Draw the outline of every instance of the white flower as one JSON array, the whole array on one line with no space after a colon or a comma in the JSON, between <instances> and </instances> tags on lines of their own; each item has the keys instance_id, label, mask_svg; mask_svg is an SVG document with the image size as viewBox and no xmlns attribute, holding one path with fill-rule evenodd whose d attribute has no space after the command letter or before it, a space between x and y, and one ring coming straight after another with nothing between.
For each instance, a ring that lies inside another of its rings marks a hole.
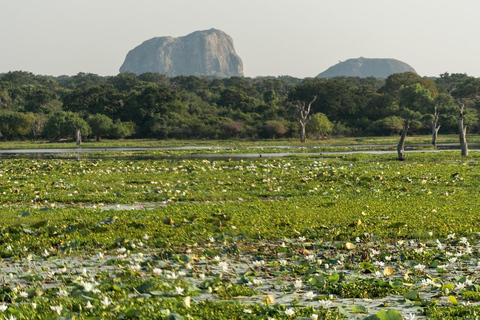
<instances>
[{"instance_id":1,"label":"white flower","mask_svg":"<svg viewBox=\"0 0 480 320\"><path fill-rule=\"evenodd\" d=\"M465 288L465 284L463 283L457 283L455 289L458 290L463 290Z\"/></svg>"},{"instance_id":2,"label":"white flower","mask_svg":"<svg viewBox=\"0 0 480 320\"><path fill-rule=\"evenodd\" d=\"M421 272L426 268L426 266L422 264L417 264L419 265L414 266L414 269Z\"/></svg>"},{"instance_id":3,"label":"white flower","mask_svg":"<svg viewBox=\"0 0 480 320\"><path fill-rule=\"evenodd\" d=\"M315 298L316 294L311 291L309 291L305 293L305 297L307 300L311 300Z\"/></svg>"},{"instance_id":4,"label":"white flower","mask_svg":"<svg viewBox=\"0 0 480 320\"><path fill-rule=\"evenodd\" d=\"M104 258L104 254L102 252L98 252L98 254L97 255L100 260L102 260Z\"/></svg>"},{"instance_id":5,"label":"white flower","mask_svg":"<svg viewBox=\"0 0 480 320\"><path fill-rule=\"evenodd\" d=\"M408 320L414 320L416 319L416 315L412 313L409 313L406 317L405 319Z\"/></svg>"},{"instance_id":6,"label":"white flower","mask_svg":"<svg viewBox=\"0 0 480 320\"><path fill-rule=\"evenodd\" d=\"M318 314L312 314L311 316L311 320L318 320Z\"/></svg>"},{"instance_id":7,"label":"white flower","mask_svg":"<svg viewBox=\"0 0 480 320\"><path fill-rule=\"evenodd\" d=\"M90 301L87 301L87 305L86 303L85 308L89 309L93 308L93 306Z\"/></svg>"},{"instance_id":8,"label":"white flower","mask_svg":"<svg viewBox=\"0 0 480 320\"><path fill-rule=\"evenodd\" d=\"M1 312L5 312L8 308L8 306L3 303L0 305L0 310Z\"/></svg>"},{"instance_id":9,"label":"white flower","mask_svg":"<svg viewBox=\"0 0 480 320\"><path fill-rule=\"evenodd\" d=\"M285 314L290 317L294 316L295 314L295 310L293 308L289 308L285 310Z\"/></svg>"},{"instance_id":10,"label":"white flower","mask_svg":"<svg viewBox=\"0 0 480 320\"><path fill-rule=\"evenodd\" d=\"M286 266L288 263L288 261L284 259L280 259L282 260L279 260L279 262L282 266Z\"/></svg>"},{"instance_id":11,"label":"white flower","mask_svg":"<svg viewBox=\"0 0 480 320\"><path fill-rule=\"evenodd\" d=\"M145 240L149 240L150 236L146 234L143 236L144 241Z\"/></svg>"},{"instance_id":12,"label":"white flower","mask_svg":"<svg viewBox=\"0 0 480 320\"><path fill-rule=\"evenodd\" d=\"M307 239L306 238L302 236L297 239L302 242L303 242Z\"/></svg>"},{"instance_id":13,"label":"white flower","mask_svg":"<svg viewBox=\"0 0 480 320\"><path fill-rule=\"evenodd\" d=\"M17 320L17 318L12 315L11 314L9 318L6 319L9 320Z\"/></svg>"},{"instance_id":14,"label":"white flower","mask_svg":"<svg viewBox=\"0 0 480 320\"><path fill-rule=\"evenodd\" d=\"M176 294L180 295L183 294L184 290L183 288L179 287L175 287L175 290Z\"/></svg>"},{"instance_id":15,"label":"white flower","mask_svg":"<svg viewBox=\"0 0 480 320\"><path fill-rule=\"evenodd\" d=\"M154 268L153 270L153 274L156 276L160 276L162 273L163 272L162 269L158 268Z\"/></svg>"},{"instance_id":16,"label":"white flower","mask_svg":"<svg viewBox=\"0 0 480 320\"><path fill-rule=\"evenodd\" d=\"M61 312L63 309L62 305L58 305L60 306L50 306L51 310L55 311L59 316L61 313Z\"/></svg>"},{"instance_id":17,"label":"white flower","mask_svg":"<svg viewBox=\"0 0 480 320\"><path fill-rule=\"evenodd\" d=\"M80 283L84 289L85 292L88 292L92 291L93 287L93 284L88 282L81 281Z\"/></svg>"},{"instance_id":18,"label":"white flower","mask_svg":"<svg viewBox=\"0 0 480 320\"><path fill-rule=\"evenodd\" d=\"M68 296L68 292L66 290L60 289L59 290L57 293L58 296L61 297L66 297Z\"/></svg>"},{"instance_id":19,"label":"white flower","mask_svg":"<svg viewBox=\"0 0 480 320\"><path fill-rule=\"evenodd\" d=\"M253 313L252 312L252 310L248 309L244 309L243 312L249 314Z\"/></svg>"},{"instance_id":20,"label":"white flower","mask_svg":"<svg viewBox=\"0 0 480 320\"><path fill-rule=\"evenodd\" d=\"M259 285L263 284L263 279L254 279L252 280L254 285Z\"/></svg>"},{"instance_id":21,"label":"white flower","mask_svg":"<svg viewBox=\"0 0 480 320\"><path fill-rule=\"evenodd\" d=\"M127 249L123 247L120 248L119 249L118 247L117 252L121 254L126 252Z\"/></svg>"},{"instance_id":22,"label":"white flower","mask_svg":"<svg viewBox=\"0 0 480 320\"><path fill-rule=\"evenodd\" d=\"M104 307L108 307L111 303L111 301L107 298L109 297L104 297L102 301L101 299L101 302Z\"/></svg>"},{"instance_id":23,"label":"white flower","mask_svg":"<svg viewBox=\"0 0 480 320\"><path fill-rule=\"evenodd\" d=\"M18 294L21 296L19 297L26 298L28 297L28 293L24 291L22 291Z\"/></svg>"},{"instance_id":24,"label":"white flower","mask_svg":"<svg viewBox=\"0 0 480 320\"><path fill-rule=\"evenodd\" d=\"M138 264L133 264L135 265L131 265L130 268L131 271L137 271L137 272L141 270L141 266Z\"/></svg>"},{"instance_id":25,"label":"white flower","mask_svg":"<svg viewBox=\"0 0 480 320\"><path fill-rule=\"evenodd\" d=\"M431 279L427 278L428 279L422 279L421 284L422 282L422 286L425 286L434 284L434 283Z\"/></svg>"},{"instance_id":26,"label":"white flower","mask_svg":"<svg viewBox=\"0 0 480 320\"><path fill-rule=\"evenodd\" d=\"M453 234L449 234L447 237L447 239L454 239L455 237L455 233L451 233Z\"/></svg>"},{"instance_id":27,"label":"white flower","mask_svg":"<svg viewBox=\"0 0 480 320\"><path fill-rule=\"evenodd\" d=\"M34 311L37 307L37 303L33 302L30 304L32 305L32 309L34 309Z\"/></svg>"},{"instance_id":28,"label":"white flower","mask_svg":"<svg viewBox=\"0 0 480 320\"><path fill-rule=\"evenodd\" d=\"M458 259L454 257L452 259L451 257L448 261L450 262L448 263L454 264L457 260Z\"/></svg>"},{"instance_id":29,"label":"white flower","mask_svg":"<svg viewBox=\"0 0 480 320\"><path fill-rule=\"evenodd\" d=\"M294 286L297 290L298 289L302 288L303 285L302 280L295 280Z\"/></svg>"},{"instance_id":30,"label":"white flower","mask_svg":"<svg viewBox=\"0 0 480 320\"><path fill-rule=\"evenodd\" d=\"M228 270L228 264L226 262L222 261L223 262L219 262L219 266L222 268L223 272L229 271Z\"/></svg>"},{"instance_id":31,"label":"white flower","mask_svg":"<svg viewBox=\"0 0 480 320\"><path fill-rule=\"evenodd\" d=\"M319 303L321 307L325 308L329 307L332 303L330 300L320 300Z\"/></svg>"},{"instance_id":32,"label":"white flower","mask_svg":"<svg viewBox=\"0 0 480 320\"><path fill-rule=\"evenodd\" d=\"M464 283L465 286L469 286L473 284L473 281L470 279L466 279Z\"/></svg>"}]
</instances>

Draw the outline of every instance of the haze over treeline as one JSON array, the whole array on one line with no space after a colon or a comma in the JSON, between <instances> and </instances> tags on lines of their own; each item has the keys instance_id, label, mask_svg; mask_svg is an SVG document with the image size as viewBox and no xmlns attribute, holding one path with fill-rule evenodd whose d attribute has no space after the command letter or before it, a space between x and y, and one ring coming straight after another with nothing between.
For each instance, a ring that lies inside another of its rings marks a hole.
<instances>
[{"instance_id":1,"label":"haze over treeline","mask_svg":"<svg viewBox=\"0 0 480 320\"><path fill-rule=\"evenodd\" d=\"M82 136L96 139L134 137L139 138L178 139L283 138L298 137L299 126L295 110L299 102L309 102L315 97L307 129L308 139L319 138L329 135L389 135L398 134L403 126L404 119L410 119L410 134L430 134L434 106L440 111L440 134L457 133L458 99L466 105L465 122L471 134L479 131L480 107L477 97L480 87L480 79L463 74L443 74L436 78L421 77L411 72L390 75L387 79L342 77L328 79L281 77L266 77L252 78L234 77L221 79L190 76L167 77L161 74L149 73L140 74L126 73L105 77L94 74L80 73L74 76L42 76L22 71L0 73L0 135L2 140L23 139L47 139L53 141L73 138L75 128L81 128Z\"/></svg>"}]
</instances>

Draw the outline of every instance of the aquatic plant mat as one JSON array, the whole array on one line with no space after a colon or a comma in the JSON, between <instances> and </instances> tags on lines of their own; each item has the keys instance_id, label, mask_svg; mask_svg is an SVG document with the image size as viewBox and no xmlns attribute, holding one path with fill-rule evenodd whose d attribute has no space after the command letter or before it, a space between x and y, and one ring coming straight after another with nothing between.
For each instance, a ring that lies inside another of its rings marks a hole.
<instances>
[{"instance_id":1,"label":"aquatic plant mat","mask_svg":"<svg viewBox=\"0 0 480 320\"><path fill-rule=\"evenodd\" d=\"M171 160L52 160L0 159L0 273L2 284L0 291L0 319L409 319L478 319L480 312L479 252L480 248L480 155L474 152L462 159L457 152L407 154L406 162L396 161L393 155L354 155L322 157L263 158L245 161Z\"/></svg>"}]
</instances>

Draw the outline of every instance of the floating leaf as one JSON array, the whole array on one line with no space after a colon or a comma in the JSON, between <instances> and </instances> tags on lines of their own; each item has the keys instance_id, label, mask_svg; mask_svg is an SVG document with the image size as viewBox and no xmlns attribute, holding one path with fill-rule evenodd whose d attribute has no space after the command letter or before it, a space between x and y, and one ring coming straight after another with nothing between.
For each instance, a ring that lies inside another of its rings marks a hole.
<instances>
[{"instance_id":1,"label":"floating leaf","mask_svg":"<svg viewBox=\"0 0 480 320\"><path fill-rule=\"evenodd\" d=\"M352 311L356 313L368 313L368 309L366 307L359 305L351 305L347 307Z\"/></svg>"},{"instance_id":2,"label":"floating leaf","mask_svg":"<svg viewBox=\"0 0 480 320\"><path fill-rule=\"evenodd\" d=\"M377 313L377 317L381 320L402 320L403 318L399 312L393 309L386 310L388 311L381 310Z\"/></svg>"},{"instance_id":3,"label":"floating leaf","mask_svg":"<svg viewBox=\"0 0 480 320\"><path fill-rule=\"evenodd\" d=\"M411 291L410 291L405 294L405 298L409 300L418 301L422 300L421 299L419 295L419 292L415 290Z\"/></svg>"},{"instance_id":4,"label":"floating leaf","mask_svg":"<svg viewBox=\"0 0 480 320\"><path fill-rule=\"evenodd\" d=\"M453 296L449 295L451 296L448 296L449 301L453 304L456 305L458 305L457 299Z\"/></svg>"}]
</instances>

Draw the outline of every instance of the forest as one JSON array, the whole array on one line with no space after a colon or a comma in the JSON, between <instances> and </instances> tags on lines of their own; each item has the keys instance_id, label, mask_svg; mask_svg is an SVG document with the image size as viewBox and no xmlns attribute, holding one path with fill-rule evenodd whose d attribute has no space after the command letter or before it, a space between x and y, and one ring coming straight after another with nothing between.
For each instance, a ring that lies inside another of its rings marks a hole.
<instances>
[{"instance_id":1,"label":"forest","mask_svg":"<svg viewBox=\"0 0 480 320\"><path fill-rule=\"evenodd\" d=\"M463 74L452 74L446 73L434 78L423 77L411 72L390 75L387 79L341 77L326 79L310 78L300 79L288 76L247 78L233 77L224 79L192 76L168 77L162 74L146 73L139 75L131 73L121 73L115 76L101 76L89 73L58 77L38 75L23 71L0 73L0 140L35 140L60 141L74 138L76 128L80 129L83 139L153 138L158 139L271 139L299 137L299 106L312 104L306 125L307 139L320 139L327 136L373 136L398 135L402 130L404 121L408 119L410 124L409 135L429 134L432 130L435 107L438 111L439 134L456 133L458 129L459 104L465 105L464 122L469 133L479 133L480 105L478 98L480 87L480 79Z\"/></svg>"}]
</instances>

